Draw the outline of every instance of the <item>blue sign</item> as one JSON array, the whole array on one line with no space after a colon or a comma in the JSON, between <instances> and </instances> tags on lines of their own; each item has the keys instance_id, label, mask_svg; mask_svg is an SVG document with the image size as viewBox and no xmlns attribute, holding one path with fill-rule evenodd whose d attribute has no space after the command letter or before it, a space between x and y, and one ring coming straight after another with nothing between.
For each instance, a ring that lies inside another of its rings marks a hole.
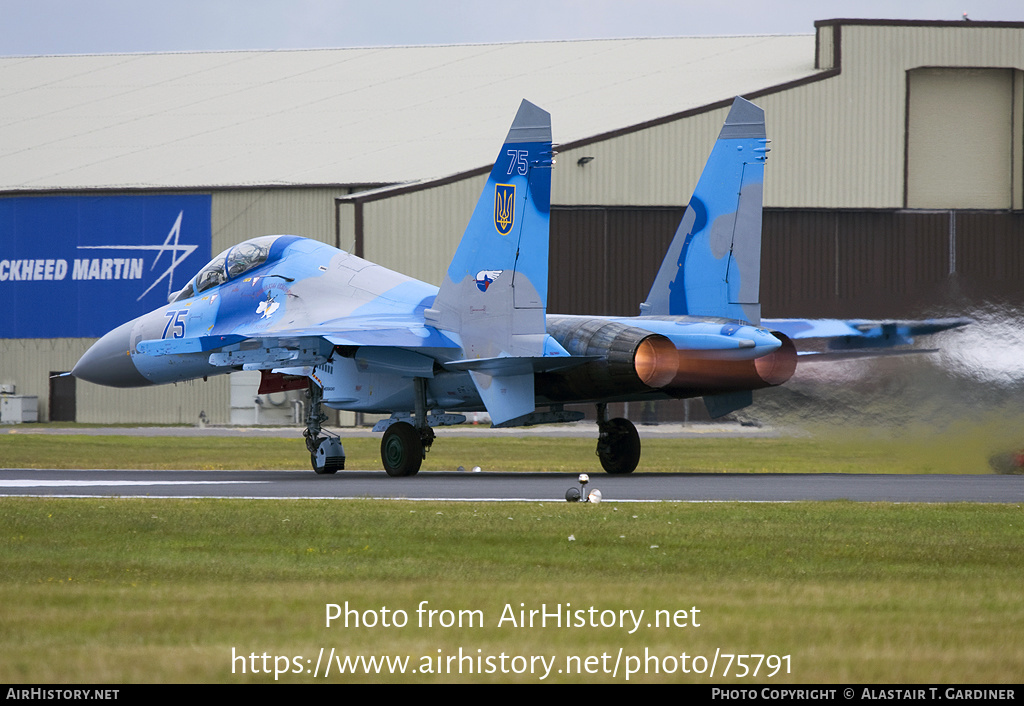
<instances>
[{"instance_id":1,"label":"blue sign","mask_svg":"<svg viewBox=\"0 0 1024 706\"><path fill-rule=\"evenodd\" d=\"M165 304L170 294L182 288L211 257L211 196L205 195L18 197L0 200L0 338L97 338L120 324Z\"/></svg>"}]
</instances>

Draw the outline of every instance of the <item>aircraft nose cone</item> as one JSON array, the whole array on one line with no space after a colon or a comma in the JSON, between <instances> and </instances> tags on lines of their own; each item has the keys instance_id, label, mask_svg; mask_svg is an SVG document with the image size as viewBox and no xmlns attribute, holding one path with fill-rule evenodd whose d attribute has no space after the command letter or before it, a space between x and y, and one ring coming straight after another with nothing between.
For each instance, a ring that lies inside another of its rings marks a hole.
<instances>
[{"instance_id":1,"label":"aircraft nose cone","mask_svg":"<svg viewBox=\"0 0 1024 706\"><path fill-rule=\"evenodd\" d=\"M129 355L131 330L133 322L128 322L108 333L91 346L75 365L72 371L74 377L101 385L116 387L137 387L153 384L140 374Z\"/></svg>"}]
</instances>

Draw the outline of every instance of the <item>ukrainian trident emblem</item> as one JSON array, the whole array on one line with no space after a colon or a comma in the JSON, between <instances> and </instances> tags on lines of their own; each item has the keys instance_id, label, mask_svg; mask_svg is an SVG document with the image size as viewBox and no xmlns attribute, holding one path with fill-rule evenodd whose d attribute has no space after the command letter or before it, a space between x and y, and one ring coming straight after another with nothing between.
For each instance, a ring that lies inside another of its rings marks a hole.
<instances>
[{"instance_id":1,"label":"ukrainian trident emblem","mask_svg":"<svg viewBox=\"0 0 1024 706\"><path fill-rule=\"evenodd\" d=\"M509 234L513 228L515 215L515 184L496 184L495 189L494 212L494 222L497 232L503 236Z\"/></svg>"}]
</instances>

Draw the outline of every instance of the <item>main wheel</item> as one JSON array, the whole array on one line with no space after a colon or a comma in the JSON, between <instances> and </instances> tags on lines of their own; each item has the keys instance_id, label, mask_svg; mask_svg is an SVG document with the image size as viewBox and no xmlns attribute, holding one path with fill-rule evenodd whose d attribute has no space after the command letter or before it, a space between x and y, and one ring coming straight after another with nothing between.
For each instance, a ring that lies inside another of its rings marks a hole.
<instances>
[{"instance_id":1,"label":"main wheel","mask_svg":"<svg viewBox=\"0 0 1024 706\"><path fill-rule=\"evenodd\" d=\"M597 448L597 454L605 471L612 474L627 474L632 472L638 465L641 453L641 442L636 428L629 420L622 418L615 418L602 425Z\"/></svg>"},{"instance_id":2,"label":"main wheel","mask_svg":"<svg viewBox=\"0 0 1024 706\"><path fill-rule=\"evenodd\" d=\"M414 475L419 471L423 458L424 451L419 433L411 424L404 422L394 422L384 433L381 444L381 456L384 467L388 475L395 477L410 476Z\"/></svg>"}]
</instances>

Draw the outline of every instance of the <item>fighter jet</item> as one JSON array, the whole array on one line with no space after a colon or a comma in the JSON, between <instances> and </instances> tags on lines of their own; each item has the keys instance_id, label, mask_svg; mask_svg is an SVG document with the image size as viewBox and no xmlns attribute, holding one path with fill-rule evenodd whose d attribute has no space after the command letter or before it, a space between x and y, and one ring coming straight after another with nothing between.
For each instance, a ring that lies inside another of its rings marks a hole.
<instances>
[{"instance_id":1,"label":"fighter jet","mask_svg":"<svg viewBox=\"0 0 1024 706\"><path fill-rule=\"evenodd\" d=\"M958 323L929 321L927 329L871 322L761 321L759 298L762 190L768 146L762 109L736 97L657 277L637 317L547 315L550 189L554 155L549 113L523 100L440 288L421 282L322 243L292 235L261 236L242 242L217 255L165 306L126 323L106 334L81 357L71 374L102 386L131 387L170 383L244 370L262 370L261 393L308 387L310 399L304 434L314 471L329 475L345 467L342 441L323 427L325 408L392 415L374 428L383 432L380 457L391 476L416 475L435 438L434 428L465 422L467 412L486 411L497 428L579 420L584 413L563 409L567 403L595 403L599 430L597 456L608 473L631 473L642 454L639 435L630 420L607 418L608 402L702 397L713 417L751 405L752 390L784 384L793 374L799 358L793 338L836 340L844 351L907 343L914 331L932 332Z\"/></svg>"}]
</instances>

